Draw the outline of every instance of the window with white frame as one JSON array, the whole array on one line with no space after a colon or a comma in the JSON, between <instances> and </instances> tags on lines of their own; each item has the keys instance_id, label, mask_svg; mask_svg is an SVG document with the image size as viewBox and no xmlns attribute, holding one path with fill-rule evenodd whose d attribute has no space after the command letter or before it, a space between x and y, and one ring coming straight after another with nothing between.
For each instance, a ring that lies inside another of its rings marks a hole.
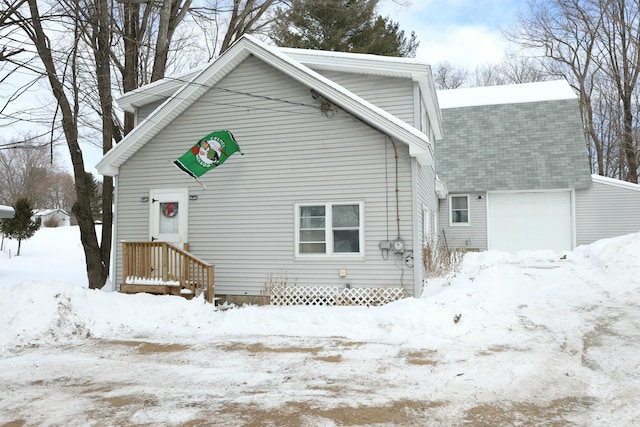
<instances>
[{"instance_id":1,"label":"window with white frame","mask_svg":"<svg viewBox=\"0 0 640 427\"><path fill-rule=\"evenodd\" d=\"M347 203L301 204L296 206L296 255L361 255L363 251L363 203Z\"/></svg>"},{"instance_id":2,"label":"window with white frame","mask_svg":"<svg viewBox=\"0 0 640 427\"><path fill-rule=\"evenodd\" d=\"M449 199L450 213L450 225L469 225L469 195L451 195Z\"/></svg>"}]
</instances>

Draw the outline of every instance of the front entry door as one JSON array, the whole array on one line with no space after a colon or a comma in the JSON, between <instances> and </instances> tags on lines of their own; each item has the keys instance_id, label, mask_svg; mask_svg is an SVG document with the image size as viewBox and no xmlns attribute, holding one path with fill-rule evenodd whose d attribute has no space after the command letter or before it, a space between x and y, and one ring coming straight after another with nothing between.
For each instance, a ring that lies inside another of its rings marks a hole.
<instances>
[{"instance_id":1,"label":"front entry door","mask_svg":"<svg viewBox=\"0 0 640 427\"><path fill-rule=\"evenodd\" d=\"M168 242L182 248L188 243L188 189L167 189L165 190L150 190L150 240Z\"/></svg>"}]
</instances>

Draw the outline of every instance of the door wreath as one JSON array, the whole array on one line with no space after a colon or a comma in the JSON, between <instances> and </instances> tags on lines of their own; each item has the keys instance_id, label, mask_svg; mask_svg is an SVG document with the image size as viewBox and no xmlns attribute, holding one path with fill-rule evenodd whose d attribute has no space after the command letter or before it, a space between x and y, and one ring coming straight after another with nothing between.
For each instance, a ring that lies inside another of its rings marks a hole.
<instances>
[{"instance_id":1,"label":"door wreath","mask_svg":"<svg viewBox=\"0 0 640 427\"><path fill-rule=\"evenodd\" d=\"M178 203L173 202L169 202L167 203L163 203L161 207L162 212L163 216L168 218L172 218L176 216L178 212Z\"/></svg>"}]
</instances>

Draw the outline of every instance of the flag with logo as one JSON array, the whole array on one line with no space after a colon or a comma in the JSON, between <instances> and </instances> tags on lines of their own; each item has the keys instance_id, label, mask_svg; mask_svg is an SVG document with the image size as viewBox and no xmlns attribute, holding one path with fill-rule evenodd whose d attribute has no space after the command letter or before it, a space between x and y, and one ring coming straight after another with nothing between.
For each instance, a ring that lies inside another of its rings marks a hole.
<instances>
[{"instance_id":1,"label":"flag with logo","mask_svg":"<svg viewBox=\"0 0 640 427\"><path fill-rule=\"evenodd\" d=\"M225 162L233 153L238 152L242 153L231 132L227 130L223 130L213 132L202 138L183 155L173 162L176 166L197 180L200 176Z\"/></svg>"}]
</instances>

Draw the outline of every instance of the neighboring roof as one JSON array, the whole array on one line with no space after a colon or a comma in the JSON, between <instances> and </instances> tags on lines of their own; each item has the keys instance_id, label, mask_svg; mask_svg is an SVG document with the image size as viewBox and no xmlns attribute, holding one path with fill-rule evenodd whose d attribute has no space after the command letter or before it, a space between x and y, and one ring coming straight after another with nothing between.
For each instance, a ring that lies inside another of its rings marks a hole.
<instances>
[{"instance_id":1,"label":"neighboring roof","mask_svg":"<svg viewBox=\"0 0 640 427\"><path fill-rule=\"evenodd\" d=\"M441 90L437 92L439 103L441 109L456 108L473 106L507 104L523 103L569 99L577 99L577 96L569 84L564 80L549 81L529 83L479 87L448 90Z\"/></svg>"},{"instance_id":2,"label":"neighboring roof","mask_svg":"<svg viewBox=\"0 0 640 427\"><path fill-rule=\"evenodd\" d=\"M96 168L101 175L113 176L118 174L120 166L158 133L250 55L254 56L301 83L313 89L328 100L368 124L400 142L407 144L411 155L417 158L423 163L433 163L432 144L427 135L387 112L363 99L282 52L279 48L267 45L250 36L245 35L232 45L223 55L196 74L188 83L178 80L181 86L177 91L172 92L170 97L146 119L132 130L123 140L109 151L98 164ZM155 85L155 90L170 92L168 81ZM136 95L141 95L143 91L139 91Z\"/></svg>"},{"instance_id":3,"label":"neighboring roof","mask_svg":"<svg viewBox=\"0 0 640 427\"><path fill-rule=\"evenodd\" d=\"M54 213L62 213L63 215L70 216L67 212L61 209L39 209L33 211L33 216L45 216Z\"/></svg>"},{"instance_id":4,"label":"neighboring roof","mask_svg":"<svg viewBox=\"0 0 640 427\"><path fill-rule=\"evenodd\" d=\"M640 191L640 184L633 183L599 175L592 175L592 180L599 183L627 189L636 191Z\"/></svg>"},{"instance_id":5,"label":"neighboring roof","mask_svg":"<svg viewBox=\"0 0 640 427\"><path fill-rule=\"evenodd\" d=\"M15 211L13 207L2 205L0 205L0 219L2 219L13 218L15 215Z\"/></svg>"},{"instance_id":6,"label":"neighboring roof","mask_svg":"<svg viewBox=\"0 0 640 427\"><path fill-rule=\"evenodd\" d=\"M479 105L444 108L442 112L446 137L436 145L436 158L438 174L451 193L548 189L588 189L592 184L590 169L578 101L575 97L529 102L519 102L525 99L521 96L511 103L487 103ZM531 93L532 84L523 88L511 86L515 94ZM538 87L560 87L569 85L556 83L551 85L537 83Z\"/></svg>"}]
</instances>

